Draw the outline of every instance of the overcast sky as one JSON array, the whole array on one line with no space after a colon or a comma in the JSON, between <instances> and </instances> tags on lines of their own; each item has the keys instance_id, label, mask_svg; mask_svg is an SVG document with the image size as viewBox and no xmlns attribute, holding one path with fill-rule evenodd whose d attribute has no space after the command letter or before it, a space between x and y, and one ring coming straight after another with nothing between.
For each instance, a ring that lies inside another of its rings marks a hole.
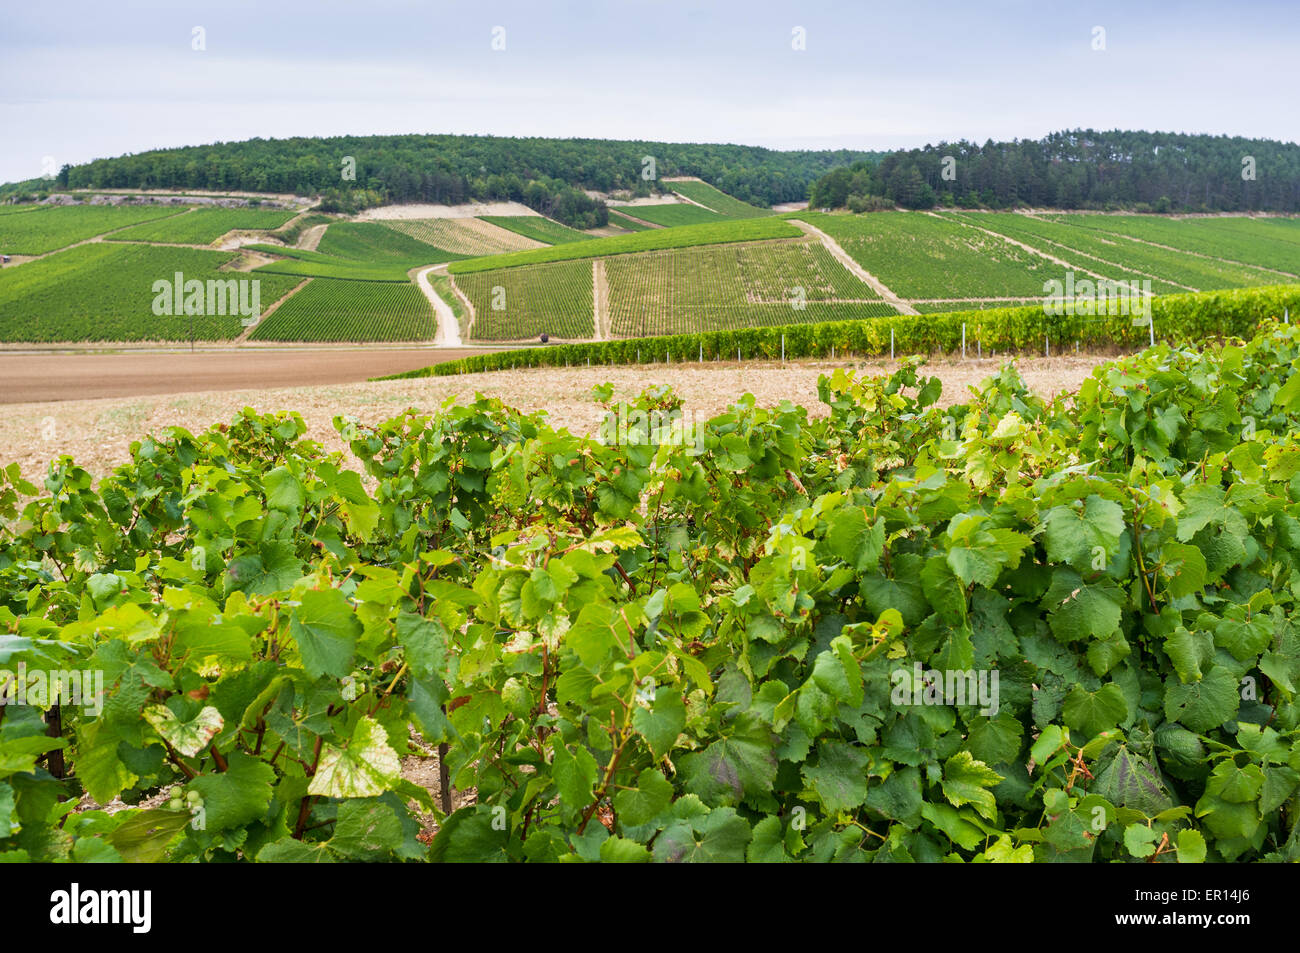
<instances>
[{"instance_id":1,"label":"overcast sky","mask_svg":"<svg viewBox=\"0 0 1300 953\"><path fill-rule=\"evenodd\" d=\"M974 2L669 2L610 0L544 3L261 0L101 2L6 5L0 21L0 182L35 177L47 155L58 165L156 148L263 136L436 132L729 142L781 147L894 148L944 140L1034 138L1054 130L1082 127L1201 132L1297 141L1300 8L1293 2L1098 3L1013 0Z\"/></svg>"}]
</instances>

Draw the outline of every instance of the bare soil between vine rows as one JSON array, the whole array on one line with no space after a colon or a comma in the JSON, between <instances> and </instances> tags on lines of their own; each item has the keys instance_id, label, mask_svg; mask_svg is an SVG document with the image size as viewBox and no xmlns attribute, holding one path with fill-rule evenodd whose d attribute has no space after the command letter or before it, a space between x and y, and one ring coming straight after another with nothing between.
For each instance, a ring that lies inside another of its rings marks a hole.
<instances>
[{"instance_id":1,"label":"bare soil between vine rows","mask_svg":"<svg viewBox=\"0 0 1300 953\"><path fill-rule=\"evenodd\" d=\"M817 397L817 378L837 367L854 367L869 373L887 373L898 365L889 361L849 362L822 360L767 362L521 369L438 378L368 382L365 376L422 366L450 351L410 351L375 352L368 360L392 362L383 369L355 357L368 352L307 353L321 363L302 386L270 386L260 359L287 360L283 352L222 355L230 374L218 380L186 373L182 354L133 355L158 359L159 391L85 399L36 400L44 391L31 380L24 386L27 402L8 402L0 416L0 467L16 461L29 478L43 474L50 459L66 453L98 477L130 459L130 442L177 425L194 432L231 419L244 406L263 412L297 410L308 424L308 435L330 450L348 451L330 423L335 415L351 415L366 423L378 423L412 407L429 414L450 396L466 402L480 392L525 411L547 411L552 425L590 434L598 428L604 411L588 395L594 384L613 382L617 398L631 398L650 385L670 384L685 398L685 412L706 420L748 392L764 407L790 399L818 417L827 411ZM1028 386L1044 397L1075 389L1105 357L1096 353L1048 357L1020 357L1015 361ZM927 369L943 381L943 405L962 401L970 387L998 371L1006 357L964 360L945 358L932 360ZM82 355L0 357L0 380L6 393L11 386L10 369L13 361L38 361L55 375L58 361L76 360ZM176 381L178 375L186 380L161 393L163 380ZM96 381L86 370L82 385L89 391ZM96 355L94 361L118 355Z\"/></svg>"}]
</instances>

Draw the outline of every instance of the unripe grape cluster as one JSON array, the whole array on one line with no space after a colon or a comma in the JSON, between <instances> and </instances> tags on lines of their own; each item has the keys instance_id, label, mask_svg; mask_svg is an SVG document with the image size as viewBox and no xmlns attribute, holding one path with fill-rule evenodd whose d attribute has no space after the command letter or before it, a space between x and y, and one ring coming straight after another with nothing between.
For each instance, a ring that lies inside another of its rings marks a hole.
<instances>
[{"instance_id":1,"label":"unripe grape cluster","mask_svg":"<svg viewBox=\"0 0 1300 953\"><path fill-rule=\"evenodd\" d=\"M195 790L184 791L180 785L170 787L168 794L167 809L171 811L180 811L191 812L202 806L202 798L199 792Z\"/></svg>"}]
</instances>

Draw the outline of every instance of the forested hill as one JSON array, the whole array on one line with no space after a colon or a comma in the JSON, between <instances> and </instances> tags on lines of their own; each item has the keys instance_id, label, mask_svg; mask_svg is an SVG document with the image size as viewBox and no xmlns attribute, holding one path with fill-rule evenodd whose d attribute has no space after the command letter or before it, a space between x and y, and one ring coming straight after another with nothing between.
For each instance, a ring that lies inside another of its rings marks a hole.
<instances>
[{"instance_id":1,"label":"forested hill","mask_svg":"<svg viewBox=\"0 0 1300 953\"><path fill-rule=\"evenodd\" d=\"M860 210L895 203L914 209L943 205L1006 207L1018 205L1081 209L1134 208L1156 211L1300 211L1300 145L1237 137L1122 131L1076 130L1051 134L1043 139L977 144L961 141L890 153L877 163L863 162L832 171L813 185L809 199L815 207L848 207Z\"/></svg>"},{"instance_id":2,"label":"forested hill","mask_svg":"<svg viewBox=\"0 0 1300 953\"><path fill-rule=\"evenodd\" d=\"M809 198L815 207L848 207L859 210L896 204L913 209L949 205L976 207L1124 208L1159 211L1300 211L1300 145L1237 137L1120 131L1073 130L1031 140L944 143L886 153L845 150L785 151L737 145L445 135L358 136L252 140L147 152L64 167L55 183L39 181L0 187L0 196L63 188L158 188L234 190L322 195L325 209L352 211L374 204L513 199L578 228L605 224L604 204L590 200L582 190L630 189L645 195L661 178L694 174L742 200L761 206ZM653 180L643 178L647 157L654 159Z\"/></svg>"},{"instance_id":3,"label":"forested hill","mask_svg":"<svg viewBox=\"0 0 1300 953\"><path fill-rule=\"evenodd\" d=\"M361 204L371 201L457 203L468 200L524 199L530 181L553 196L568 188L601 190L649 188L642 176L645 156L653 157L655 177L697 175L740 199L761 205L805 199L809 184L830 169L882 154L856 151L780 151L748 146L583 139L516 138L445 135L404 135L318 138L260 139L147 152L67 167L60 176L59 187L110 188L137 187L236 190L317 194L335 198L361 192ZM355 161L355 179L344 178L348 156Z\"/></svg>"}]
</instances>

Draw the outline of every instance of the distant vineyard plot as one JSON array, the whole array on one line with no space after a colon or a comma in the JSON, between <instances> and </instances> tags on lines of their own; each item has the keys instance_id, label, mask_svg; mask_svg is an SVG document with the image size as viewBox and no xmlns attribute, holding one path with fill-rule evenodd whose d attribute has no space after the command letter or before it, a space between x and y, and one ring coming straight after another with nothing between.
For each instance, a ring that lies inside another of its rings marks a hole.
<instances>
[{"instance_id":1,"label":"distant vineyard plot","mask_svg":"<svg viewBox=\"0 0 1300 953\"><path fill-rule=\"evenodd\" d=\"M297 215L294 211L250 208L194 208L182 214L130 228L109 237L112 241L137 241L167 244L210 244L232 230L270 231L281 227Z\"/></svg>"},{"instance_id":2,"label":"distant vineyard plot","mask_svg":"<svg viewBox=\"0 0 1300 953\"><path fill-rule=\"evenodd\" d=\"M178 208L155 206L56 206L34 209L25 213L0 215L0 254L40 255L119 229L160 218L183 214Z\"/></svg>"},{"instance_id":3,"label":"distant vineyard plot","mask_svg":"<svg viewBox=\"0 0 1300 953\"><path fill-rule=\"evenodd\" d=\"M666 184L719 211L688 204L627 207L630 215L666 208L706 213L710 221L594 237L538 215L363 221L309 213L284 226L292 211L151 206L0 206L0 236L27 249L54 248L33 262L10 244L16 260L0 268L0 342L185 341L225 339L242 336L240 316L153 315L151 285L180 271L187 277L260 280L263 310L303 285L248 336L251 341L430 341L437 325L429 300L411 280L416 268L446 265L428 278L435 292L450 304L464 338L481 342L537 340L590 341L871 319L905 313L971 312L971 322L986 321L987 314L1042 301L1050 285L1074 271L1076 280L1149 281L1152 294L1167 295L1295 283L1300 272L1300 220L1287 218L959 211L864 213L773 212L748 206L699 180L669 180ZM256 224L269 236L239 253L189 247ZM272 244L315 225L316 251Z\"/></svg>"},{"instance_id":4,"label":"distant vineyard plot","mask_svg":"<svg viewBox=\"0 0 1300 953\"><path fill-rule=\"evenodd\" d=\"M654 205L640 205L630 208L629 213L642 220L666 227L673 227L721 221L725 219L723 215L705 208L688 203L671 203Z\"/></svg>"},{"instance_id":5,"label":"distant vineyard plot","mask_svg":"<svg viewBox=\"0 0 1300 953\"><path fill-rule=\"evenodd\" d=\"M332 341L373 342L429 340L435 336L436 320L428 299L413 285L317 278L291 297L257 326L250 335L250 341Z\"/></svg>"},{"instance_id":6,"label":"distant vineyard plot","mask_svg":"<svg viewBox=\"0 0 1300 953\"><path fill-rule=\"evenodd\" d=\"M537 242L553 245L576 241L590 240L593 236L541 216L480 216L479 220L498 227L504 228Z\"/></svg>"},{"instance_id":7,"label":"distant vineyard plot","mask_svg":"<svg viewBox=\"0 0 1300 953\"><path fill-rule=\"evenodd\" d=\"M606 281L609 330L615 336L636 336L887 315L895 313L871 288L843 266L820 242L802 239L741 244L698 246L612 256L599 262ZM592 302L593 271L591 262L580 260L493 270L456 276L456 284L472 301L476 312L471 335L476 340L522 340L545 332L560 339L590 338L594 333Z\"/></svg>"},{"instance_id":8,"label":"distant vineyard plot","mask_svg":"<svg viewBox=\"0 0 1300 953\"><path fill-rule=\"evenodd\" d=\"M252 250L280 256L280 260L257 268L258 273L267 273L354 280L409 282L409 271L420 266L447 262L463 257L429 245L380 225L368 223L335 223L327 228L316 251L269 245L251 245Z\"/></svg>"},{"instance_id":9,"label":"distant vineyard plot","mask_svg":"<svg viewBox=\"0 0 1300 953\"><path fill-rule=\"evenodd\" d=\"M326 229L316 250L321 254L348 260L366 262L387 261L431 264L447 260L449 256L439 253L440 249L431 249L428 242L389 228L385 224L344 222L330 225Z\"/></svg>"},{"instance_id":10,"label":"distant vineyard plot","mask_svg":"<svg viewBox=\"0 0 1300 953\"><path fill-rule=\"evenodd\" d=\"M757 207L742 201L700 180L682 180L662 183L683 196L729 218L746 218L759 217L773 214L772 210Z\"/></svg>"},{"instance_id":11,"label":"distant vineyard plot","mask_svg":"<svg viewBox=\"0 0 1300 953\"><path fill-rule=\"evenodd\" d=\"M254 270L259 274L275 274L355 280L383 281L405 283L409 281L408 271L420 263L356 262L310 252L300 252L291 257L287 257L259 267ZM271 246L248 246L257 251L272 252Z\"/></svg>"},{"instance_id":12,"label":"distant vineyard plot","mask_svg":"<svg viewBox=\"0 0 1300 953\"><path fill-rule=\"evenodd\" d=\"M387 260L354 260L304 250L265 245L246 246L252 250L285 257L256 269L257 273L267 273L360 280L408 282L410 270L419 266L456 260L460 257L429 246L426 254L420 258L399 258Z\"/></svg>"},{"instance_id":13,"label":"distant vineyard plot","mask_svg":"<svg viewBox=\"0 0 1300 953\"><path fill-rule=\"evenodd\" d=\"M389 220L375 227L384 228L458 255L471 256L494 255L509 252L546 247L544 243L481 219L469 218L438 218L413 220Z\"/></svg>"},{"instance_id":14,"label":"distant vineyard plot","mask_svg":"<svg viewBox=\"0 0 1300 953\"><path fill-rule=\"evenodd\" d=\"M590 261L572 261L513 268L456 277L456 284L468 297L474 308L472 335L476 339L497 341L524 340L545 333L552 337L568 339L589 339L595 335L593 301L593 269Z\"/></svg>"},{"instance_id":15,"label":"distant vineyard plot","mask_svg":"<svg viewBox=\"0 0 1300 953\"><path fill-rule=\"evenodd\" d=\"M629 217L612 207L608 209L609 215L609 224L621 228L631 231L643 231L653 227Z\"/></svg>"},{"instance_id":16,"label":"distant vineyard plot","mask_svg":"<svg viewBox=\"0 0 1300 953\"><path fill-rule=\"evenodd\" d=\"M950 220L913 212L885 212L860 215L833 215L800 212L797 217L830 235L854 260L897 295L905 299L1000 297L1042 294L1045 281L1061 278L1062 266L1007 241Z\"/></svg>"},{"instance_id":17,"label":"distant vineyard plot","mask_svg":"<svg viewBox=\"0 0 1300 953\"><path fill-rule=\"evenodd\" d=\"M1260 217L1226 216L1214 216L1216 217L1183 219L1177 220L1198 227L1216 231L1227 230L1238 232L1247 232L1269 240L1300 244L1300 218L1276 216Z\"/></svg>"},{"instance_id":18,"label":"distant vineyard plot","mask_svg":"<svg viewBox=\"0 0 1300 953\"><path fill-rule=\"evenodd\" d=\"M813 242L771 242L756 244L698 247L621 256L604 261L609 288L610 332L619 337L682 333L745 327L877 316L896 313L876 293L840 264L821 243Z\"/></svg>"},{"instance_id":19,"label":"distant vineyard plot","mask_svg":"<svg viewBox=\"0 0 1300 953\"><path fill-rule=\"evenodd\" d=\"M714 222L677 228L651 229L629 235L618 235L503 255L476 258L451 264L448 269L453 275L556 261L598 257L677 247L801 237L804 232L787 222L771 217L758 219Z\"/></svg>"},{"instance_id":20,"label":"distant vineyard plot","mask_svg":"<svg viewBox=\"0 0 1300 953\"><path fill-rule=\"evenodd\" d=\"M1116 234L1015 213L969 213L954 217L973 225L987 228L1114 280L1151 279L1153 293L1168 293L1252 286L1275 283L1281 278L1262 269L1220 261L1129 239Z\"/></svg>"},{"instance_id":21,"label":"distant vineyard plot","mask_svg":"<svg viewBox=\"0 0 1300 953\"><path fill-rule=\"evenodd\" d=\"M1124 236L1206 256L1275 269L1294 276L1300 275L1300 220L1275 218L1215 217L1176 219L1158 216L1118 215L1052 215L1050 220L1117 236Z\"/></svg>"},{"instance_id":22,"label":"distant vineyard plot","mask_svg":"<svg viewBox=\"0 0 1300 953\"><path fill-rule=\"evenodd\" d=\"M230 252L93 242L0 273L0 339L11 342L181 341L191 338L208 341L235 338L244 330L237 309L225 315L156 315L153 310L155 281L172 282L176 273L202 281L258 280L261 309L266 310L300 281L290 276L262 275L217 270L232 257Z\"/></svg>"}]
</instances>

